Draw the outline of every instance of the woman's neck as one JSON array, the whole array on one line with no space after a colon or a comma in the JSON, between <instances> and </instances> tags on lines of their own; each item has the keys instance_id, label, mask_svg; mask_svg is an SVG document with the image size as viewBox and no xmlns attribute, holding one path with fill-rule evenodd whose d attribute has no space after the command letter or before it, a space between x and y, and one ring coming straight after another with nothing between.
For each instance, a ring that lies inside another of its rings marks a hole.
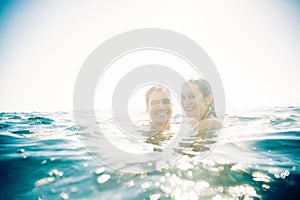
<instances>
[{"instance_id":1,"label":"woman's neck","mask_svg":"<svg viewBox=\"0 0 300 200\"><path fill-rule=\"evenodd\" d=\"M209 107L208 107L205 112L201 117L199 120L200 121L206 119L208 119L212 117L212 113Z\"/></svg>"}]
</instances>

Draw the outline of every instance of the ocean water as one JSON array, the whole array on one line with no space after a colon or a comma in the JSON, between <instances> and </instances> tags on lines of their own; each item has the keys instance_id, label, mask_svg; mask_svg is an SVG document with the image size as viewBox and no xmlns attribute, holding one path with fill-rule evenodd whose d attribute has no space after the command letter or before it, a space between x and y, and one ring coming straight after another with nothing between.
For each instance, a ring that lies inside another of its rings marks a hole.
<instances>
[{"instance_id":1,"label":"ocean water","mask_svg":"<svg viewBox=\"0 0 300 200\"><path fill-rule=\"evenodd\" d=\"M195 138L179 143L181 147L172 147L178 158L167 167L140 173L129 173L112 168L94 158L82 141L80 136L86 128L77 126L72 112L53 112L46 113L36 112L24 113L4 112L0 114L0 199L152 199L294 199L300 194L300 107L289 107L278 107L247 110L232 110L225 116L224 127L217 137ZM166 135L154 135L143 140L146 147L150 147L159 154L173 136ZM117 134L109 139L114 142L123 141ZM113 120L105 120L104 125L109 130ZM176 115L172 120L172 126L178 126ZM111 129L112 135L115 130Z\"/></svg>"}]
</instances>

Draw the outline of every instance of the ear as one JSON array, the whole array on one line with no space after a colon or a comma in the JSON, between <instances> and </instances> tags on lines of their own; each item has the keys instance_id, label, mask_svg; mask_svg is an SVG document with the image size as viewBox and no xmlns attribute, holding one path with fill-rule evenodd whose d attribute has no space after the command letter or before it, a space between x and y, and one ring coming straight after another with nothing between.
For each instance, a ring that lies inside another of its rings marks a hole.
<instances>
[{"instance_id":1,"label":"ear","mask_svg":"<svg viewBox=\"0 0 300 200\"><path fill-rule=\"evenodd\" d=\"M206 105L210 105L212 102L212 96L210 94L209 96L205 98L205 101Z\"/></svg>"}]
</instances>

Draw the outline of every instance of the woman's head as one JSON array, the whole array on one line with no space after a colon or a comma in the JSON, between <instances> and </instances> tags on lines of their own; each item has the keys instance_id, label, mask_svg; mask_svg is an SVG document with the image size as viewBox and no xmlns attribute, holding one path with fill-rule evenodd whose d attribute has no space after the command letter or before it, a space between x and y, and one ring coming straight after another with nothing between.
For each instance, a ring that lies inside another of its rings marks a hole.
<instances>
[{"instance_id":1,"label":"woman's head","mask_svg":"<svg viewBox=\"0 0 300 200\"><path fill-rule=\"evenodd\" d=\"M186 114L189 118L193 118L200 121L200 120L205 119L212 116L216 117L216 116L213 97L210 85L205 79L200 78L198 79L192 79L186 82L182 85L181 98L181 104Z\"/></svg>"}]
</instances>

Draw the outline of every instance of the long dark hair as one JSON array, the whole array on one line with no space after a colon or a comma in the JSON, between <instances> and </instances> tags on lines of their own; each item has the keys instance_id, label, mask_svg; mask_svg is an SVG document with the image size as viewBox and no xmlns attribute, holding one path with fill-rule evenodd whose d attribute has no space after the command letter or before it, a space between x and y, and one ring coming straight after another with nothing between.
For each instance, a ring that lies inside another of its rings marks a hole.
<instances>
[{"instance_id":1,"label":"long dark hair","mask_svg":"<svg viewBox=\"0 0 300 200\"><path fill-rule=\"evenodd\" d=\"M198 86L199 90L202 94L204 98L211 96L212 101L211 102L208 108L209 109L211 114L215 117L217 117L215 110L214 100L212 92L211 87L208 81L202 78L197 78L199 79L192 79L188 81L188 82Z\"/></svg>"}]
</instances>

